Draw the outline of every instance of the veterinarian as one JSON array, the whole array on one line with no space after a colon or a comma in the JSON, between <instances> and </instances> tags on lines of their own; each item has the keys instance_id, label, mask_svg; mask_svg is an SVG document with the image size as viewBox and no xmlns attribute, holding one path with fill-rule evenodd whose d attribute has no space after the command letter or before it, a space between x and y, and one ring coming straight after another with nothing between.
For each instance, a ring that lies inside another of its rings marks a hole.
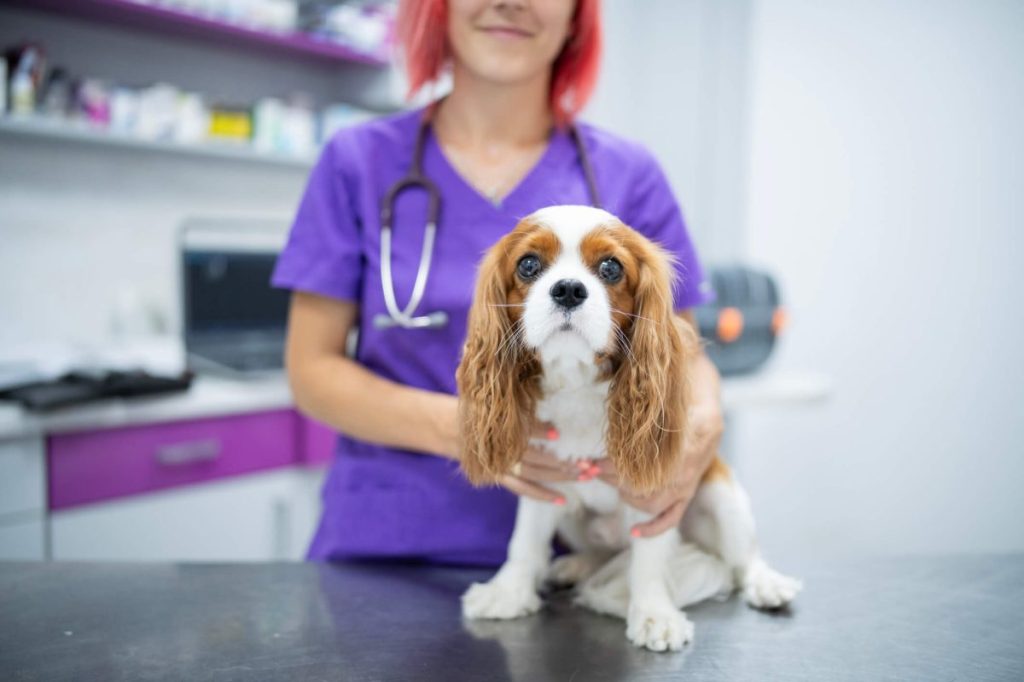
<instances>
[{"instance_id":1,"label":"veterinarian","mask_svg":"<svg viewBox=\"0 0 1024 682\"><path fill-rule=\"evenodd\" d=\"M500 488L475 489L458 473L455 380L479 258L521 217L550 204L600 204L661 245L679 260L675 308L693 324L691 308L709 299L701 269L672 191L656 160L642 146L572 120L591 94L597 75L601 36L598 0L406 0L399 6L398 31L413 92L448 70L452 80L451 93L426 108L380 119L339 132L326 146L309 179L286 246L277 264L273 284L292 290L286 357L290 383L300 410L338 430L336 457L324 483L322 518L307 556L315 560L369 557L417 558L435 562L494 565L503 561L519 494L558 504L565 501L544 484L597 476L618 486L611 463L601 459L582 468L562 463L540 448L531 448ZM630 503L656 515L633 532L652 536L677 525L722 432L718 373L702 353L691 368L695 393L686 463L668 489ZM346 338L357 325L360 331L355 357L345 357ZM389 197L396 184L411 177L429 180ZM436 212L436 241L431 245L426 226ZM429 257L427 281L416 287L425 255ZM557 439L557 434L539 423L534 434ZM407 316L403 310L420 289L423 296ZM431 207L430 190L436 192L437 207Z\"/></svg>"}]
</instances>

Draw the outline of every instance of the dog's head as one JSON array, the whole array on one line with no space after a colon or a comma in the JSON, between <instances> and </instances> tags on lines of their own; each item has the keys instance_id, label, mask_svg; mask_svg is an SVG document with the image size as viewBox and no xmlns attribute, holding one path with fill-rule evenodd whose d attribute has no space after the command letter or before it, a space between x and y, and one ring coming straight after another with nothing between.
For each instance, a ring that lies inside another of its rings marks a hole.
<instances>
[{"instance_id":1,"label":"dog's head","mask_svg":"<svg viewBox=\"0 0 1024 682\"><path fill-rule=\"evenodd\" d=\"M623 480L638 491L651 490L664 480L664 473L680 453L685 423L687 391L685 365L697 342L691 329L672 314L672 271L669 258L660 248L605 211L585 206L553 206L529 215L487 253L481 264L473 305L470 312L466 345L458 373L463 468L473 483L495 482L519 460L526 446L536 401L540 394L541 361L570 360L597 364L610 385L607 403L607 450Z\"/></svg>"}]
</instances>

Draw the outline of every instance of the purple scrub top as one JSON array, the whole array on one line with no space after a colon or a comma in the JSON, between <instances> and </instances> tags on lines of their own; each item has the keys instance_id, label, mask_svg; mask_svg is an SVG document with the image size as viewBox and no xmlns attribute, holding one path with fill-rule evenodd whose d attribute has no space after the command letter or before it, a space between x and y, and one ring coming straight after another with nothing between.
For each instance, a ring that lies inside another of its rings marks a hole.
<instances>
[{"instance_id":1,"label":"purple scrub top","mask_svg":"<svg viewBox=\"0 0 1024 682\"><path fill-rule=\"evenodd\" d=\"M455 372L465 335L477 264L484 252L523 217L546 205L591 203L571 135L555 131L539 163L498 206L472 188L446 160L435 138L428 133L423 158L424 173L437 184L442 198L437 238L425 294L416 314L446 311L449 323L441 329L376 329L371 320L385 309L380 273L380 202L386 191L409 171L421 110L394 115L340 131L328 142L310 176L287 242L272 277L274 286L356 302L361 310L357 361L384 378L421 389L456 394ZM445 563L495 565L503 562L514 521L516 499L501 488L475 489L466 482L454 461L378 445L339 435L335 456L322 491L323 513L307 557L314 560L402 557ZM690 308L713 298L667 180L654 158L643 147L582 123L577 125L590 156L604 208L664 247L679 259L675 308ZM412 290L423 242L426 201L423 191L413 190L401 194L393 215L393 269L398 306L405 307Z\"/></svg>"}]
</instances>

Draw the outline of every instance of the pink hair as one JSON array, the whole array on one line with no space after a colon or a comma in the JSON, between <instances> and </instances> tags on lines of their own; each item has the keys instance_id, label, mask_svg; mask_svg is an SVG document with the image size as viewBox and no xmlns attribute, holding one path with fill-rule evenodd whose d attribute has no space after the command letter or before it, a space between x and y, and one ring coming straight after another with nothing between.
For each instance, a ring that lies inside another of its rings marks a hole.
<instances>
[{"instance_id":1,"label":"pink hair","mask_svg":"<svg viewBox=\"0 0 1024 682\"><path fill-rule=\"evenodd\" d=\"M557 125L564 126L583 108L593 92L597 80L602 42L599 0L577 0L568 40L553 64L549 102ZM401 0L397 14L396 33L404 55L411 96L424 85L436 79L451 55L447 39L447 0Z\"/></svg>"}]
</instances>

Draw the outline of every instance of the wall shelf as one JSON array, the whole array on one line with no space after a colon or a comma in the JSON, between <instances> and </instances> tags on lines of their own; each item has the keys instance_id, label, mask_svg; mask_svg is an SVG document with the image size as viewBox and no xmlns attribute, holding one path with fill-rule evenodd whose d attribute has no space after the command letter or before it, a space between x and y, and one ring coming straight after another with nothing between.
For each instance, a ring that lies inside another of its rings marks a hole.
<instances>
[{"instance_id":1,"label":"wall shelf","mask_svg":"<svg viewBox=\"0 0 1024 682\"><path fill-rule=\"evenodd\" d=\"M131 135L111 132L86 125L28 117L0 117L0 138L7 137L67 142L196 157L223 159L241 162L307 170L312 167L315 157L263 152L245 145L227 143L219 144L214 142L192 143L144 139Z\"/></svg>"},{"instance_id":2,"label":"wall shelf","mask_svg":"<svg viewBox=\"0 0 1024 682\"><path fill-rule=\"evenodd\" d=\"M173 8L141 3L130 0L0 0L6 4L42 10L161 33L195 38L265 51L295 58L331 63L355 63L379 67L388 65L388 60L382 56L363 53L352 48L302 32L277 32L228 22L215 17L188 12Z\"/></svg>"}]
</instances>

